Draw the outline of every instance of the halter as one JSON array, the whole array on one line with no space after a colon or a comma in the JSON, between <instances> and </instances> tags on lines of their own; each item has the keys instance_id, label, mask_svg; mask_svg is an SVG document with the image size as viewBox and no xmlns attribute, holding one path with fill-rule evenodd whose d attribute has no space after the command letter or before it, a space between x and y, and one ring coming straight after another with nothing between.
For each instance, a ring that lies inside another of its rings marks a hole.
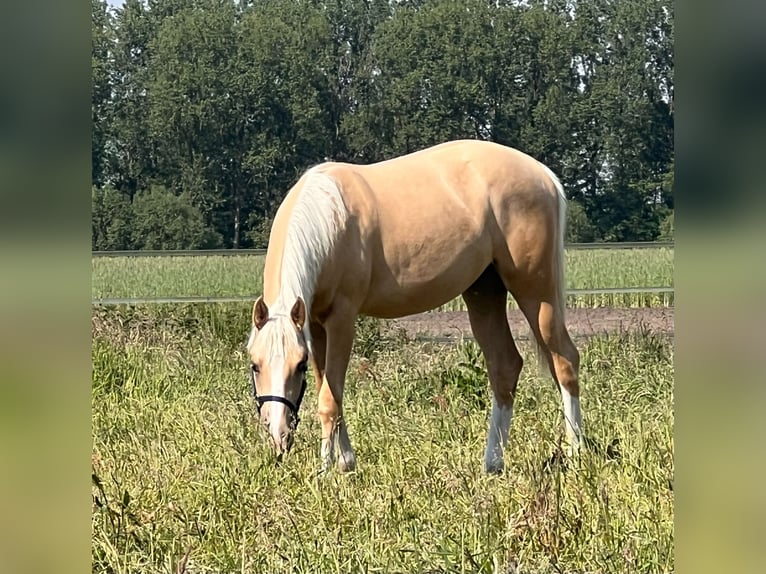
<instances>
[{"instance_id":1,"label":"halter","mask_svg":"<svg viewBox=\"0 0 766 574\"><path fill-rule=\"evenodd\" d=\"M307 385L305 374L302 378L301 383L301 387L298 398L296 403L294 404L285 397L274 395L266 395L258 396L256 388L252 364L250 370L250 377L253 396L255 398L258 415L260 417L262 405L267 402L278 402L287 406L291 412L293 425L293 429L296 429L300 420L298 413Z\"/></svg>"}]
</instances>

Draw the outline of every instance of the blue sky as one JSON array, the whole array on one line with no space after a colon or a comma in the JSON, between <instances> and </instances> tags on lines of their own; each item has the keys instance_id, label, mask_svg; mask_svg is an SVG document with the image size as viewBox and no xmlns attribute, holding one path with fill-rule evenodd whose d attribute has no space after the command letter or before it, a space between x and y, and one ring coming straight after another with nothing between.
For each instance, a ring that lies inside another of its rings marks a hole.
<instances>
[{"instance_id":1,"label":"blue sky","mask_svg":"<svg viewBox=\"0 0 766 574\"><path fill-rule=\"evenodd\" d=\"M124 0L107 0L108 5L112 7L118 7L122 6Z\"/></svg>"}]
</instances>

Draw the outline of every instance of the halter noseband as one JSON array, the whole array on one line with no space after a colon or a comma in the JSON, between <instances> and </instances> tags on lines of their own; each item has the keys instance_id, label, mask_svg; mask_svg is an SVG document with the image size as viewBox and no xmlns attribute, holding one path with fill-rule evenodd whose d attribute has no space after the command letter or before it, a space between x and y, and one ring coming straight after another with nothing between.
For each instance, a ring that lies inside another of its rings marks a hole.
<instances>
[{"instance_id":1,"label":"halter noseband","mask_svg":"<svg viewBox=\"0 0 766 574\"><path fill-rule=\"evenodd\" d=\"M300 390L297 401L295 404L286 398L278 395L265 395L259 396L256 389L254 371L251 363L250 371L250 375L253 397L255 398L258 415L260 417L262 405L267 402L278 402L287 406L291 411L293 425L293 429L296 429L300 420L298 413L307 385L305 374L302 377Z\"/></svg>"}]
</instances>

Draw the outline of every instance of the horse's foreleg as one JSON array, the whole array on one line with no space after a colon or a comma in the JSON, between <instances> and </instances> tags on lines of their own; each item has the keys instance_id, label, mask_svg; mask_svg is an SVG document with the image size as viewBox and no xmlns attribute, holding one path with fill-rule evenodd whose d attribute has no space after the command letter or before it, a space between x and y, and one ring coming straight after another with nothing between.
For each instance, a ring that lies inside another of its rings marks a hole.
<instances>
[{"instance_id":1,"label":"horse's foreleg","mask_svg":"<svg viewBox=\"0 0 766 574\"><path fill-rule=\"evenodd\" d=\"M329 318L325 324L326 336L326 362L323 380L319 392L318 412L322 430L321 454L323 471L328 470L336 457L337 448L338 469L344 472L354 470L356 463L355 455L350 442L343 414L343 395L346 372L354 339L354 317L341 317L336 315Z\"/></svg>"},{"instance_id":2,"label":"horse's foreleg","mask_svg":"<svg viewBox=\"0 0 766 574\"><path fill-rule=\"evenodd\" d=\"M317 393L320 392L324 379L326 360L326 333L324 328L319 323L311 322L310 327L312 342L312 352L311 356Z\"/></svg>"}]
</instances>

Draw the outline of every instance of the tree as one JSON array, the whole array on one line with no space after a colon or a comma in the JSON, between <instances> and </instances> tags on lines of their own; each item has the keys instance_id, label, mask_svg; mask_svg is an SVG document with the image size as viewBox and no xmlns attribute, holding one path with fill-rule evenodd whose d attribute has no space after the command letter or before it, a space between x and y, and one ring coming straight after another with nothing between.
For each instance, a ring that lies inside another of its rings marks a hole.
<instances>
[{"instance_id":1,"label":"tree","mask_svg":"<svg viewBox=\"0 0 766 574\"><path fill-rule=\"evenodd\" d=\"M92 112L92 181L99 186L104 184L107 176L110 151L109 146L112 118L112 81L111 77L114 67L112 61L112 24L105 0L91 0L92 32L91 42L92 50L92 85L91 90Z\"/></svg>"},{"instance_id":2,"label":"tree","mask_svg":"<svg viewBox=\"0 0 766 574\"><path fill-rule=\"evenodd\" d=\"M271 215L298 172L330 155L332 146L326 70L330 31L324 16L313 6L280 0L269 0L240 9L232 2L221 0L198 0L188 6L173 7L172 16L160 20L155 37L149 44L150 53L147 87L151 139L156 143L159 180L175 191L188 193L207 221L223 237L226 245L238 247L250 236L244 229L253 210L263 218Z\"/></svg>"},{"instance_id":3,"label":"tree","mask_svg":"<svg viewBox=\"0 0 766 574\"><path fill-rule=\"evenodd\" d=\"M590 221L584 209L580 203L576 201L569 201L567 207L567 226L565 236L565 241L575 243L588 243L597 240L596 230Z\"/></svg>"},{"instance_id":4,"label":"tree","mask_svg":"<svg viewBox=\"0 0 766 574\"><path fill-rule=\"evenodd\" d=\"M108 179L115 187L132 197L141 189L146 189L156 175L156 148L149 136L147 94L147 81L149 54L149 44L154 34L155 24L141 0L125 0L124 5L116 11L115 22L113 89L111 105L113 110L110 137L113 153L109 156Z\"/></svg>"},{"instance_id":5,"label":"tree","mask_svg":"<svg viewBox=\"0 0 766 574\"><path fill-rule=\"evenodd\" d=\"M286 0L271 0L243 14L240 54L246 101L250 102L249 112L251 132L248 149L243 164L250 183L250 211L267 220L272 217L279 203L301 172L313 165L331 157L336 144L335 117L337 103L332 92L331 29L323 11L309 4L297 4Z\"/></svg>"},{"instance_id":6,"label":"tree","mask_svg":"<svg viewBox=\"0 0 766 574\"><path fill-rule=\"evenodd\" d=\"M674 241L674 210L670 210L662 219L660 223L660 233L656 240L663 241Z\"/></svg>"},{"instance_id":7,"label":"tree","mask_svg":"<svg viewBox=\"0 0 766 574\"><path fill-rule=\"evenodd\" d=\"M133 221L132 207L129 198L109 185L102 188L92 186L92 250L126 250L134 248L131 233Z\"/></svg>"},{"instance_id":8,"label":"tree","mask_svg":"<svg viewBox=\"0 0 766 574\"><path fill-rule=\"evenodd\" d=\"M221 247L221 237L206 226L202 214L192 203L187 193L177 196L162 186L154 186L149 190L137 194L133 202L133 223L131 237L135 249L200 249Z\"/></svg>"},{"instance_id":9,"label":"tree","mask_svg":"<svg viewBox=\"0 0 766 574\"><path fill-rule=\"evenodd\" d=\"M326 1L318 0L317 6L326 19L330 29L328 57L325 65L326 90L323 95L331 124L332 145L330 157L343 161L363 161L367 159L364 153L368 146L368 137L375 137L365 133L363 128L359 131L360 124L355 121L364 110L369 98L370 79L365 68L365 59L378 26L392 16L392 4L385 0L330 0Z\"/></svg>"},{"instance_id":10,"label":"tree","mask_svg":"<svg viewBox=\"0 0 766 574\"><path fill-rule=\"evenodd\" d=\"M236 14L234 3L211 0L206 2L196 1L179 7L176 2L155 2L156 33L148 44L149 55L146 80L149 138L155 143L158 180L178 194L184 193L210 224L230 237L238 231L238 221L233 222L236 229L231 229L231 213L237 200L237 170L241 167L240 142L237 131L244 119L237 112L239 94L232 84L237 65Z\"/></svg>"},{"instance_id":11,"label":"tree","mask_svg":"<svg viewBox=\"0 0 766 574\"><path fill-rule=\"evenodd\" d=\"M486 139L519 148L550 166L560 176L577 218L577 234L607 240L655 239L666 214L673 208L673 12L670 0L501 0L489 3L484 0L364 0L258 0L129 0L111 13L103 0L92 0L92 52L93 184L100 189L110 186L129 201L157 185L190 203L225 246L239 247L263 241L268 224L285 193L307 167L327 159L368 163L457 138Z\"/></svg>"},{"instance_id":12,"label":"tree","mask_svg":"<svg viewBox=\"0 0 766 574\"><path fill-rule=\"evenodd\" d=\"M345 124L350 147L358 157L371 161L414 151L442 141L464 137L479 138L486 137L488 105L483 89L486 82L482 74L492 56L486 32L491 28L486 2L472 1L463 5L448 1L438 1L419 7L408 5L396 7L391 18L377 27L365 53L355 81L353 98L358 104Z\"/></svg>"},{"instance_id":13,"label":"tree","mask_svg":"<svg viewBox=\"0 0 766 574\"><path fill-rule=\"evenodd\" d=\"M575 166L573 180L574 196L581 201L601 236L608 241L653 239L658 235L663 183L672 163L673 150L672 73L672 7L669 2L652 0L583 0L576 4L575 19L578 42L576 59L580 74L581 94L574 108L578 154L582 162Z\"/></svg>"}]
</instances>

